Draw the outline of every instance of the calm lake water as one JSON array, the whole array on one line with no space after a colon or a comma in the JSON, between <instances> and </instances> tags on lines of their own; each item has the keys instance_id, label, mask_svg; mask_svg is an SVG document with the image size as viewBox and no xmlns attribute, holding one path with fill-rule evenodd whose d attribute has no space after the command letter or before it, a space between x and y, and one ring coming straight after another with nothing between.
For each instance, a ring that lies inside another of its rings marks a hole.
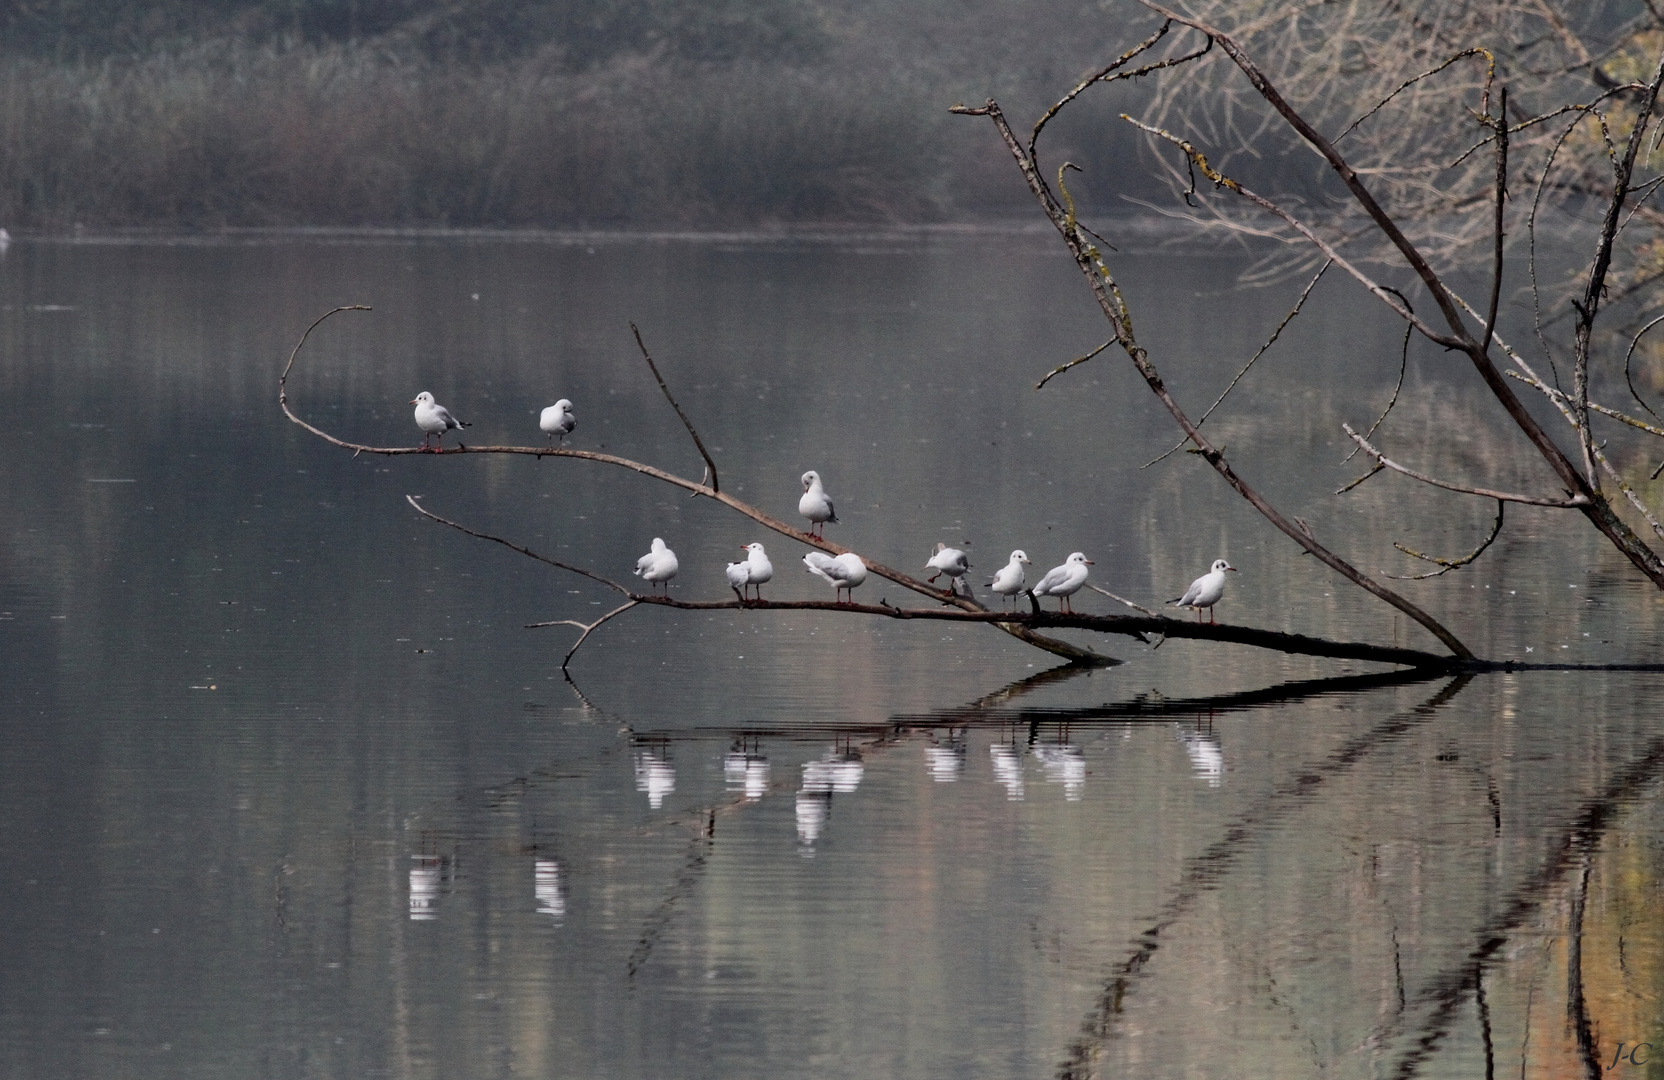
<instances>
[{"instance_id":1,"label":"calm lake water","mask_svg":"<svg viewBox=\"0 0 1664 1080\"><path fill-rule=\"evenodd\" d=\"M793 521L800 472L819 469L843 519L827 535L900 569L918 569L939 539L969 549L979 585L1020 546L1041 572L1081 549L1102 586L1150 606L1175 596L1217 556L1240 568L1218 613L1230 622L1432 648L1432 639L1300 554L1189 454L1139 469L1177 438L1144 386L1108 354L1034 392L1040 374L1099 345L1106 330L1054 236L986 233L783 238L303 237L14 243L0 261L0 389L9 419L0 493L0 963L0 1069L6 1076L112 1078L1558 1076L1664 1076L1664 984L1663 676L1541 672L1418 681L1354 664L1183 642L1094 641L1124 665L1075 674L991 628L869 621L839 613L635 610L597 631L561 677L574 629L526 622L592 618L613 605L605 589L419 518L403 499L617 578L661 535L681 556L674 596L725 599L722 565L755 539L774 554L773 598L828 598L792 544L717 506L620 470L568 459L352 456L302 432L277 411L276 377L302 330L328 307L361 302L314 333L290 383L297 412L348 439L414 445L409 399L425 388L471 423L471 443L537 443L539 408L569 396L580 420L572 441L698 477L701 463L633 348L634 319L738 496ZM1392 541L1451 558L1473 549L1494 508L1381 476L1349 495L1342 421L1373 421L1397 379L1399 328L1334 275L1208 425L1246 477L1368 571L1419 572ZM1403 588L1487 657L1582 662L1659 660L1664 600L1578 520L1524 507L1474 567ZM1117 258L1152 356L1196 416L1286 312L1303 281L1243 290L1236 255L1130 250ZM1515 434L1460 417L1486 400L1469 368L1418 346L1381 444L1391 454L1490 486L1553 493L1551 479ZM857 598L903 600L901 589L872 577Z\"/></svg>"}]
</instances>

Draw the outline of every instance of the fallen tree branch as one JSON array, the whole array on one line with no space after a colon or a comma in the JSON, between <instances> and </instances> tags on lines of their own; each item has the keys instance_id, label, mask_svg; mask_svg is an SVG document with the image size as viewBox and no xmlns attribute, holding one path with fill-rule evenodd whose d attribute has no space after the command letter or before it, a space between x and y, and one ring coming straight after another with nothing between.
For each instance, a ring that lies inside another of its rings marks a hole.
<instances>
[{"instance_id":1,"label":"fallen tree branch","mask_svg":"<svg viewBox=\"0 0 1664 1080\"><path fill-rule=\"evenodd\" d=\"M776 533L837 556L851 550L798 529L716 489L714 463L706 456L706 467L712 471L713 485L706 485L627 458L591 451L531 446L457 446L444 454L511 454L584 460L617 466L717 501ZM419 447L380 447L343 440L304 421L290 408L285 389L286 380L311 331L338 311L371 309L355 305L333 308L311 324L294 349L280 379L279 403L288 419L331 444L358 453L370 453L388 456L428 452ZM1002 629L1029 644L1077 664L1106 665L1119 662L1076 644L1037 634L1027 627L1013 624ZM937 588L862 555L869 572L888 579L905 588L968 611L988 611L973 598ZM499 537L481 533L428 512L407 495L413 506L425 516L474 536L499 543L544 562L588 576L626 595L632 595L624 587L590 572L545 558ZM684 423L704 454L698 435L684 416ZM680 411L660 377L660 384L680 415Z\"/></svg>"}]
</instances>

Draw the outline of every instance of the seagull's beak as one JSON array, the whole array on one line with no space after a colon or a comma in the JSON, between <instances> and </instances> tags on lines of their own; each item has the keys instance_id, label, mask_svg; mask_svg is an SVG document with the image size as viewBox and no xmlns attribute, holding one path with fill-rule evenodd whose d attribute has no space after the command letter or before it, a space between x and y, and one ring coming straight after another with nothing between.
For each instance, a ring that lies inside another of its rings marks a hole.
<instances>
[{"instance_id":1,"label":"seagull's beak","mask_svg":"<svg viewBox=\"0 0 1664 1080\"><path fill-rule=\"evenodd\" d=\"M1088 565L1095 565L1095 561L1088 559L1084 559L1084 563Z\"/></svg>"},{"instance_id":2,"label":"seagull's beak","mask_svg":"<svg viewBox=\"0 0 1664 1080\"><path fill-rule=\"evenodd\" d=\"M1237 572L1237 568L1227 565L1225 569L1232 572Z\"/></svg>"},{"instance_id":3,"label":"seagull's beak","mask_svg":"<svg viewBox=\"0 0 1664 1080\"><path fill-rule=\"evenodd\" d=\"M415 399L413 399L408 403L413 405L417 403Z\"/></svg>"}]
</instances>

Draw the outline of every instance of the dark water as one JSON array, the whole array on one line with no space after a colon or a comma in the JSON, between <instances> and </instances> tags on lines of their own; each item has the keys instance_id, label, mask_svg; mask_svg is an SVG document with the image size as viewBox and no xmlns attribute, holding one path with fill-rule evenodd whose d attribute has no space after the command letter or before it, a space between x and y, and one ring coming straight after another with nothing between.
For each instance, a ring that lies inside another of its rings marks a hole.
<instances>
[{"instance_id":1,"label":"dark water","mask_svg":"<svg viewBox=\"0 0 1664 1080\"><path fill-rule=\"evenodd\" d=\"M867 621L835 613L632 611L599 631L560 676L574 629L521 626L606 611L606 590L420 519L403 499L619 578L658 535L680 554L677 596L722 598L722 565L755 539L774 553L773 598L826 596L789 543L718 507L621 471L569 460L353 457L301 432L276 410L276 376L300 332L329 306L363 302L316 333L290 385L299 412L347 438L413 444L409 398L426 388L472 424L470 442L538 442L535 411L565 395L580 417L574 441L698 477L699 460L633 350L633 318L739 496L792 519L802 470L818 468L839 505L831 536L901 569L920 567L937 539L967 547L980 575L1023 546L1040 572L1083 549L1102 585L1147 605L1167 599L1221 555L1241 568L1219 613L1231 622L1431 647L1430 638L1301 556L1187 454L1139 469L1175 439L1144 387L1107 356L1034 393L1034 380L1105 334L1073 269L1047 237L878 235L820 240L295 239L13 245L0 262L0 393L9 421L0 492L0 822L0 1072L13 1077L611 1077L1486 1076L1581 1075L1664 1035L1661 677L1628 673L1528 673L1415 682L1352 664L1185 643L1094 642L1124 666L1048 677L1049 658L989 628ZM1492 507L1378 478L1348 497L1340 421L1371 421L1397 379L1397 329L1338 282L1331 282L1209 424L1246 476L1365 569L1415 573L1391 541L1453 557L1484 536ZM1406 589L1485 656L1589 662L1659 658L1661 598L1576 522L1525 508L1475 567ZM1158 251L1121 258L1144 338L1183 402L1199 413L1284 312L1301 284L1242 291L1233 258ZM1497 488L1552 490L1508 432L1444 426L1482 398L1471 377L1431 350L1415 353L1385 446ZM1645 1048L1606 1074L1656 1074ZM874 577L858 598L904 597Z\"/></svg>"}]
</instances>

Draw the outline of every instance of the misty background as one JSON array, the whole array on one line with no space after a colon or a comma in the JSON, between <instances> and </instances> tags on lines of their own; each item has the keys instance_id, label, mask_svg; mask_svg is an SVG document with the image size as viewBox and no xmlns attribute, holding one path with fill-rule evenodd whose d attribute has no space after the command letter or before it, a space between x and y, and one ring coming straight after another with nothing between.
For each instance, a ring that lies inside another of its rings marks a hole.
<instances>
[{"instance_id":1,"label":"misty background","mask_svg":"<svg viewBox=\"0 0 1664 1080\"><path fill-rule=\"evenodd\" d=\"M1029 194L987 122L948 114L951 105L997 97L1021 130L1086 73L1108 61L1158 24L1144 12L1077 0L882 3L877 0L531 0L513 4L434 0L9 0L0 6L0 223L15 230L144 226L714 227L795 222L924 223L1033 212ZM1085 100L1047 131L1053 155L1084 166L1078 197L1130 210L1119 194L1159 198L1136 134L1114 117L1145 90L1123 85Z\"/></svg>"}]
</instances>

